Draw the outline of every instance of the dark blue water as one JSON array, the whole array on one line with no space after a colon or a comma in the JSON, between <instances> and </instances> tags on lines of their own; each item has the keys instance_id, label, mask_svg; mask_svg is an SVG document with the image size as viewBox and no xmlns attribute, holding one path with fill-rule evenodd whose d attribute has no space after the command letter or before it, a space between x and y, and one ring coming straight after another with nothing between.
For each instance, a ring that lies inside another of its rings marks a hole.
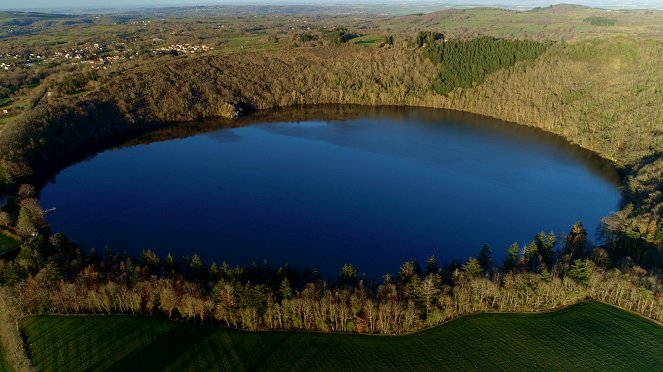
<instances>
[{"instance_id":1,"label":"dark blue water","mask_svg":"<svg viewBox=\"0 0 663 372\"><path fill-rule=\"evenodd\" d=\"M497 262L511 242L528 243L539 230L566 233L578 219L593 233L601 218L617 208L620 198L614 169L584 151L543 132L474 115L426 110L385 110L359 114L348 120L315 120L277 122L279 117L259 118L240 127L215 129L208 124L188 123L174 135L168 131L142 139L159 141L109 150L63 170L40 194L44 208L57 207L48 217L55 231L63 231L85 247L138 253L144 249L152 249L163 255L170 252L177 256L200 254L208 264L214 261L241 265L266 260L275 266L288 262L291 266L319 268L323 275L334 277L343 263L349 262L373 278L397 270L405 260L416 259L421 262L434 253L442 262L476 256L484 242L491 246Z\"/></svg>"}]
</instances>

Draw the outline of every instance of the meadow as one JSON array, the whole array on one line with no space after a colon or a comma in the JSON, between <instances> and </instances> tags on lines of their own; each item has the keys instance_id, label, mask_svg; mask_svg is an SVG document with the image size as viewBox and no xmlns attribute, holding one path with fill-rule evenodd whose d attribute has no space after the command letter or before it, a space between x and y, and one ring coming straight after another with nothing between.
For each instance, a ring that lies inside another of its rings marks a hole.
<instances>
[{"instance_id":1,"label":"meadow","mask_svg":"<svg viewBox=\"0 0 663 372\"><path fill-rule=\"evenodd\" d=\"M378 336L292 332L250 332L226 329L216 326L177 322L164 319L125 315L31 316L23 319L21 325L28 350L36 369L46 371L120 370L284 370L457 370L636 370L645 371L663 365L663 328L653 322L611 306L595 302L585 302L555 312L538 314L482 314L463 317L434 328L404 336Z\"/></svg>"},{"instance_id":2,"label":"meadow","mask_svg":"<svg viewBox=\"0 0 663 372\"><path fill-rule=\"evenodd\" d=\"M20 243L8 236L4 235L0 233L0 253L2 253L13 249L17 247Z\"/></svg>"}]
</instances>

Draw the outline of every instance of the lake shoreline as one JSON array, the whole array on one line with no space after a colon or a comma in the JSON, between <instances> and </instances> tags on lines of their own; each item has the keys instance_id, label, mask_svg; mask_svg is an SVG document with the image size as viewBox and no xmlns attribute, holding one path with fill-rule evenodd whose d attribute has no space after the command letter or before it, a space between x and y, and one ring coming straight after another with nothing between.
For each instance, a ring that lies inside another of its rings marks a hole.
<instances>
[{"instance_id":1,"label":"lake shoreline","mask_svg":"<svg viewBox=\"0 0 663 372\"><path fill-rule=\"evenodd\" d=\"M62 171L54 184L48 184L41 194L42 205L59 209L48 218L54 230L66 233L87 248L106 247L134 254L148 248L181 256L197 252L204 260L244 265L257 260L319 269L327 278L348 261L373 278L395 270L404 260L415 259L422 262L432 255L448 262L474 255L484 243L494 248L500 257L508 245L516 241L524 244L540 230L564 233L579 219L593 232L603 215L619 208L619 176L610 163L556 136L531 128L467 113L417 108L376 108L337 106L316 106L266 112L238 121L197 121L172 125L137 138ZM380 264L371 264L367 258L381 252ZM173 173L182 177L164 183ZM471 212L479 207L485 211L478 215ZM469 237L461 231L474 231ZM311 256L312 249L321 256Z\"/></svg>"}]
</instances>

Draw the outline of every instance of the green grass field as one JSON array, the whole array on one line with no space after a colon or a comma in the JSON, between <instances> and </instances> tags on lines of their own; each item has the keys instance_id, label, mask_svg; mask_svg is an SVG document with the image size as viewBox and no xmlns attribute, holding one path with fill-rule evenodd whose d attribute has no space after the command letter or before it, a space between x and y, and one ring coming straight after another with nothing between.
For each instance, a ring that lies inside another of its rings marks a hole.
<instances>
[{"instance_id":1,"label":"green grass field","mask_svg":"<svg viewBox=\"0 0 663 372\"><path fill-rule=\"evenodd\" d=\"M7 236L0 233L0 253L13 249L20 245L20 243L12 238Z\"/></svg>"},{"instance_id":2,"label":"green grass field","mask_svg":"<svg viewBox=\"0 0 663 372\"><path fill-rule=\"evenodd\" d=\"M284 332L246 332L211 326L180 323L161 319L119 315L57 316L31 316L22 321L22 328L35 367L44 371L121 370L244 370L248 369L275 370L448 370L641 370L654 370L663 366L663 327L637 316L600 303L586 302L560 311L544 314L486 314L464 317L438 327L407 336L377 336Z\"/></svg>"},{"instance_id":3,"label":"green grass field","mask_svg":"<svg viewBox=\"0 0 663 372\"><path fill-rule=\"evenodd\" d=\"M350 40L350 42L358 45L374 47L374 46L378 46L384 42L385 42L385 37L381 35L365 35Z\"/></svg>"},{"instance_id":4,"label":"green grass field","mask_svg":"<svg viewBox=\"0 0 663 372\"><path fill-rule=\"evenodd\" d=\"M4 357L2 349L0 347L0 371L10 371L10 365L8 365L6 360Z\"/></svg>"},{"instance_id":5,"label":"green grass field","mask_svg":"<svg viewBox=\"0 0 663 372\"><path fill-rule=\"evenodd\" d=\"M656 11L643 11L633 12L615 11L609 12L604 9L595 9L579 6L561 4L551 8L535 9L527 11L517 11L494 8L451 9L447 11L392 18L384 21L393 32L420 29L441 31L453 38L461 36L468 30L478 34L499 37L510 37L528 35L528 37L541 37L555 40L582 39L590 37L603 37L611 35L639 35L649 37L655 37L661 33L660 25L663 13Z\"/></svg>"}]
</instances>

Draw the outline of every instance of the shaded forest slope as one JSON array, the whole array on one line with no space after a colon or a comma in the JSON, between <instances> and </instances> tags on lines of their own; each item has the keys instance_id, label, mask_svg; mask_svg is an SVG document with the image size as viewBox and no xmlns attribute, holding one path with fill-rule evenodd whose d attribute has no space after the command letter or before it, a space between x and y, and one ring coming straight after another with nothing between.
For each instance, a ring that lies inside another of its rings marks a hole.
<instances>
[{"instance_id":1,"label":"shaded forest slope","mask_svg":"<svg viewBox=\"0 0 663 372\"><path fill-rule=\"evenodd\" d=\"M620 164L627 164L663 149L663 73L663 42L625 38L587 40L571 44L559 43L553 46L541 57L489 75L484 83L469 89L458 89L447 96L435 94L431 88L439 69L416 50L347 48L313 49L181 59L155 68L134 72L111 81L98 95L102 101L114 102L135 121L180 121L217 115L234 115L236 109L260 109L303 104L338 103L376 105L417 105L463 110L542 128L561 135L576 143Z\"/></svg>"},{"instance_id":2,"label":"shaded forest slope","mask_svg":"<svg viewBox=\"0 0 663 372\"><path fill-rule=\"evenodd\" d=\"M332 103L374 105L415 105L463 110L536 127L558 134L623 166L633 166L646 156L658 156L663 148L663 64L663 45L662 41L625 37L613 37L553 44L536 60L519 62L512 67L489 74L483 83L466 89L458 88L445 96L434 93L432 87L440 68L425 57L421 49L343 47L290 49L267 52L236 53L221 55L177 58L159 65L137 67L105 81L98 90L84 97L57 96L1 129L0 142L2 175L6 183L57 170L67 156L113 137L167 123L216 116L236 117L253 110L295 105ZM657 182L647 191L656 193L645 208L652 214L644 223L656 232L660 221L661 186ZM648 160L657 169L662 168L660 159Z\"/></svg>"}]
</instances>

